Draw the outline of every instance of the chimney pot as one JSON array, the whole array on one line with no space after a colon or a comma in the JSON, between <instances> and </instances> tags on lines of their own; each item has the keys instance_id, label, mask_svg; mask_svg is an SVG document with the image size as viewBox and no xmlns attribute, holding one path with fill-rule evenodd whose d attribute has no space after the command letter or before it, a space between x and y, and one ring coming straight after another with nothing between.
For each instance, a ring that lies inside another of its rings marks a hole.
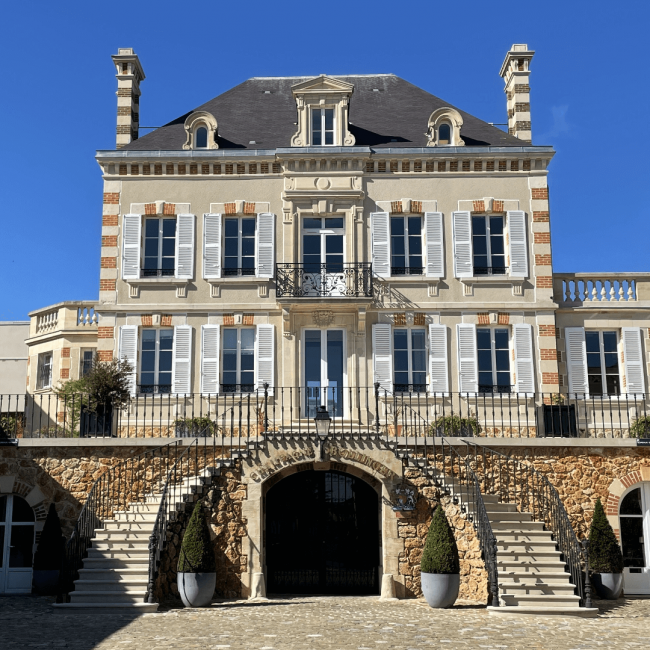
<instances>
[{"instance_id":1,"label":"chimney pot","mask_svg":"<svg viewBox=\"0 0 650 650\"><path fill-rule=\"evenodd\" d=\"M116 70L116 76L118 81L117 102L116 148L118 149L138 138L139 118L139 98L141 93L139 85L145 76L138 57L131 48L118 48L118 53L112 57Z\"/></svg>"},{"instance_id":2,"label":"chimney pot","mask_svg":"<svg viewBox=\"0 0 650 650\"><path fill-rule=\"evenodd\" d=\"M532 143L532 137L530 107L530 64L535 52L528 49L528 44L513 44L506 56L501 68L500 75L504 80L507 99L508 133L528 143Z\"/></svg>"}]
</instances>

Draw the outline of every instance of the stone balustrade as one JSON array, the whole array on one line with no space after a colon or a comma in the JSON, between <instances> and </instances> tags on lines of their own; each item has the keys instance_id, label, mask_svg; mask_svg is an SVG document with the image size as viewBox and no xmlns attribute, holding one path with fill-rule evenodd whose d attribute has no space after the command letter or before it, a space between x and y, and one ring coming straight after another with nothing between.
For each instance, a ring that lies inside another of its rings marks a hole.
<instances>
[{"instance_id":1,"label":"stone balustrade","mask_svg":"<svg viewBox=\"0 0 650 650\"><path fill-rule=\"evenodd\" d=\"M650 273L554 273L554 300L564 306L583 306L595 303L607 303L611 305L626 305L645 299L650 299Z\"/></svg>"},{"instance_id":2,"label":"stone balustrade","mask_svg":"<svg viewBox=\"0 0 650 650\"><path fill-rule=\"evenodd\" d=\"M31 320L30 337L38 336L64 330L68 331L77 329L92 330L97 329L98 317L94 309L95 301L67 301L33 311L29 315Z\"/></svg>"}]
</instances>

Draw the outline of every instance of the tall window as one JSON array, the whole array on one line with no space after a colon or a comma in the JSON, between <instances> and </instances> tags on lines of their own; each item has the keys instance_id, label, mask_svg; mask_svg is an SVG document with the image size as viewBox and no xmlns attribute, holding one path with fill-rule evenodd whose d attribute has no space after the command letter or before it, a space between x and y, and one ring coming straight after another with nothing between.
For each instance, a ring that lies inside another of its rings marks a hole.
<instances>
[{"instance_id":1,"label":"tall window","mask_svg":"<svg viewBox=\"0 0 650 650\"><path fill-rule=\"evenodd\" d=\"M82 349L80 356L80 370L79 374L80 378L84 377L91 371L95 350L93 349Z\"/></svg>"},{"instance_id":2,"label":"tall window","mask_svg":"<svg viewBox=\"0 0 650 650\"><path fill-rule=\"evenodd\" d=\"M394 378L394 392L407 392L411 390L417 392L426 392L426 333L424 329L393 329Z\"/></svg>"},{"instance_id":3,"label":"tall window","mask_svg":"<svg viewBox=\"0 0 650 650\"><path fill-rule=\"evenodd\" d=\"M312 109L312 139L311 141L313 146L326 145L334 145L334 109L328 108L319 108L317 109Z\"/></svg>"},{"instance_id":4,"label":"tall window","mask_svg":"<svg viewBox=\"0 0 650 650\"><path fill-rule=\"evenodd\" d=\"M438 145L447 145L451 144L451 129L450 124L444 123L439 126L438 133Z\"/></svg>"},{"instance_id":5,"label":"tall window","mask_svg":"<svg viewBox=\"0 0 650 650\"><path fill-rule=\"evenodd\" d=\"M504 220L502 216L472 216L473 256L474 275L502 275L506 273L504 239Z\"/></svg>"},{"instance_id":6,"label":"tall window","mask_svg":"<svg viewBox=\"0 0 650 650\"><path fill-rule=\"evenodd\" d=\"M205 127L199 127L196 131L196 136L195 134L196 142L196 148L207 148L208 132Z\"/></svg>"},{"instance_id":7,"label":"tall window","mask_svg":"<svg viewBox=\"0 0 650 650\"><path fill-rule=\"evenodd\" d=\"M509 334L507 329L477 328L477 346L479 381L479 392L488 393L509 393L511 389Z\"/></svg>"},{"instance_id":8,"label":"tall window","mask_svg":"<svg viewBox=\"0 0 650 650\"><path fill-rule=\"evenodd\" d=\"M255 240L256 218L226 218L224 232L224 265L223 276L248 275L255 275Z\"/></svg>"},{"instance_id":9,"label":"tall window","mask_svg":"<svg viewBox=\"0 0 650 650\"><path fill-rule=\"evenodd\" d=\"M423 274L422 249L422 217L416 216L414 217L391 217L391 275L399 275L410 274L419 275Z\"/></svg>"},{"instance_id":10,"label":"tall window","mask_svg":"<svg viewBox=\"0 0 650 650\"><path fill-rule=\"evenodd\" d=\"M621 502L619 513L620 517L620 527L624 567L644 568L646 564L645 559L646 553L644 547L644 507L642 489L636 488L627 494Z\"/></svg>"},{"instance_id":11,"label":"tall window","mask_svg":"<svg viewBox=\"0 0 650 650\"><path fill-rule=\"evenodd\" d=\"M321 218L305 217L303 221L303 264L307 273L319 273L324 270L329 273L339 273L343 270L344 228L344 219L340 217L331 217Z\"/></svg>"},{"instance_id":12,"label":"tall window","mask_svg":"<svg viewBox=\"0 0 650 650\"><path fill-rule=\"evenodd\" d=\"M140 393L170 393L172 383L173 329L142 329L142 344L140 366Z\"/></svg>"},{"instance_id":13,"label":"tall window","mask_svg":"<svg viewBox=\"0 0 650 650\"><path fill-rule=\"evenodd\" d=\"M224 328L223 333L222 372L222 392L253 392L255 380L254 375L255 333L255 328Z\"/></svg>"},{"instance_id":14,"label":"tall window","mask_svg":"<svg viewBox=\"0 0 650 650\"><path fill-rule=\"evenodd\" d=\"M617 333L613 331L585 331L589 391L591 395L620 395L620 377L618 361L617 340Z\"/></svg>"},{"instance_id":15,"label":"tall window","mask_svg":"<svg viewBox=\"0 0 650 650\"><path fill-rule=\"evenodd\" d=\"M144 249L144 264L142 272L142 277L150 277L161 276L168 277L174 275L175 263L176 219L170 218L149 218L145 220Z\"/></svg>"},{"instance_id":16,"label":"tall window","mask_svg":"<svg viewBox=\"0 0 650 650\"><path fill-rule=\"evenodd\" d=\"M49 388L52 384L52 352L38 354L37 385L36 383L37 389Z\"/></svg>"}]
</instances>

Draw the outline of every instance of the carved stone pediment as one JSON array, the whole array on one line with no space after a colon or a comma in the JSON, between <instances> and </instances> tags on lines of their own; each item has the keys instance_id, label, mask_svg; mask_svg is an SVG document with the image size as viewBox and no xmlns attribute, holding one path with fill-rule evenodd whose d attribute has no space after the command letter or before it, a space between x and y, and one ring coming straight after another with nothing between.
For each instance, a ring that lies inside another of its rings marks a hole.
<instances>
[{"instance_id":1,"label":"carved stone pediment","mask_svg":"<svg viewBox=\"0 0 650 650\"><path fill-rule=\"evenodd\" d=\"M350 83L324 75L323 75L301 82L292 86L292 90L293 94L320 91L318 92L326 91L341 92L351 94L354 89L354 85Z\"/></svg>"}]
</instances>

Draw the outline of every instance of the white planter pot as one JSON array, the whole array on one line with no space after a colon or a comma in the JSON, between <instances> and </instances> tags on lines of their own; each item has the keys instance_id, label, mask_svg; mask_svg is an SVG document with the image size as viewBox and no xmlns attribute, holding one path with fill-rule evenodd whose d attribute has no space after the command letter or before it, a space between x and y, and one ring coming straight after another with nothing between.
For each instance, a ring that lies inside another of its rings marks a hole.
<instances>
[{"instance_id":1,"label":"white planter pot","mask_svg":"<svg viewBox=\"0 0 650 650\"><path fill-rule=\"evenodd\" d=\"M214 592L216 584L216 573L185 573L177 572L177 584L180 596L185 607L201 607L208 606L211 602Z\"/></svg>"},{"instance_id":2,"label":"white planter pot","mask_svg":"<svg viewBox=\"0 0 650 650\"><path fill-rule=\"evenodd\" d=\"M458 597L460 582L460 574L441 574L421 573L421 586L423 594L430 607L435 608L442 608L451 607Z\"/></svg>"},{"instance_id":3,"label":"white planter pot","mask_svg":"<svg viewBox=\"0 0 650 650\"><path fill-rule=\"evenodd\" d=\"M623 588L623 573L595 573L591 575L591 580L596 590L598 597L602 599L615 600L619 598Z\"/></svg>"}]
</instances>

